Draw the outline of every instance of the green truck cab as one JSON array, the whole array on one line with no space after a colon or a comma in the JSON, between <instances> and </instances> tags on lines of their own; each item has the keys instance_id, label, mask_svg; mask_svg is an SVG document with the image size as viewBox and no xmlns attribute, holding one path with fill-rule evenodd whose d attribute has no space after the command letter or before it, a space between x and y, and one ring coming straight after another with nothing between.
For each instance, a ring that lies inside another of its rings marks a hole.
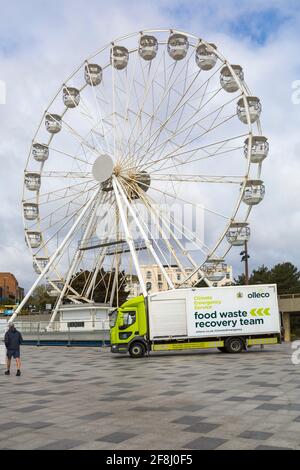
<instances>
[{"instance_id":1,"label":"green truck cab","mask_svg":"<svg viewBox=\"0 0 300 470\"><path fill-rule=\"evenodd\" d=\"M140 357L144 356L148 348L147 333L147 322L145 300L143 296L140 296L135 298L131 299L126 302L119 308L110 313L109 317L110 327L110 335L111 349L112 353L121 353L125 354L129 352L132 357Z\"/></svg>"}]
</instances>

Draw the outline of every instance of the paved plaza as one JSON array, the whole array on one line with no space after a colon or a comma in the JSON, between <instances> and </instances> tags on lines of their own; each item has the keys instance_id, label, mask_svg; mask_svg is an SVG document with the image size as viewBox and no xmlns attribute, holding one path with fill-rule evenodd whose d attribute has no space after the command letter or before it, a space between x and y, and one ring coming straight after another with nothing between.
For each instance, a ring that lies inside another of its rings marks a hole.
<instances>
[{"instance_id":1,"label":"paved plaza","mask_svg":"<svg viewBox=\"0 0 300 470\"><path fill-rule=\"evenodd\" d=\"M0 449L106 449L110 450L149 449L175 450L208 449L271 449L275 448L300 449L300 366L294 366L291 361L291 345L284 344L277 346L269 346L262 350L254 348L240 355L228 355L213 351L165 354L158 354L139 360L134 360L126 356L113 356L108 349L86 348L40 348L28 346L23 347L23 374L21 378L16 377L14 368L10 377L0 375Z\"/></svg>"}]
</instances>

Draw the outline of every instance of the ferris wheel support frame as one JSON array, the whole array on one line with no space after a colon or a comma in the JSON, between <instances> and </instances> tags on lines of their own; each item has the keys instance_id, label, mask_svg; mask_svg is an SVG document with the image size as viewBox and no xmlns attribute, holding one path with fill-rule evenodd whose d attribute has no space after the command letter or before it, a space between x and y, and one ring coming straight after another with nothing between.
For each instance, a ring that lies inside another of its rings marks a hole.
<instances>
[{"instance_id":1,"label":"ferris wheel support frame","mask_svg":"<svg viewBox=\"0 0 300 470\"><path fill-rule=\"evenodd\" d=\"M98 195L98 192L96 192L83 208L81 213L55 252L44 269L34 283L24 298L15 311L13 315L9 321L10 324L15 320L22 309L24 307L36 288L49 271L56 259L64 250L69 240L88 211L93 204L95 200Z\"/></svg>"},{"instance_id":2,"label":"ferris wheel support frame","mask_svg":"<svg viewBox=\"0 0 300 470\"><path fill-rule=\"evenodd\" d=\"M147 236L147 235L138 219L136 214L129 202L120 184L117 179L113 177L114 186L120 194L126 206L137 226L144 240L147 247L151 253L153 257L157 263L170 289L174 290L175 287L172 281L168 275L165 269L155 251Z\"/></svg>"},{"instance_id":3,"label":"ferris wheel support frame","mask_svg":"<svg viewBox=\"0 0 300 470\"><path fill-rule=\"evenodd\" d=\"M77 250L74 256L73 261L70 267L67 278L66 278L63 289L62 289L58 298L49 323L48 328L52 328L51 327L55 320L60 307L62 303L64 297L68 289L71 287L70 284L72 277L77 268L78 264L83 256L83 252L80 250L80 246L78 246ZM95 214L97 210L99 203L100 198L99 197L99 190L96 195L94 207L92 209L92 214L87 224L83 237L82 242L84 243L89 237L94 225L95 219ZM81 300L85 300L89 303L92 303L92 301L89 301L86 297Z\"/></svg>"},{"instance_id":4,"label":"ferris wheel support frame","mask_svg":"<svg viewBox=\"0 0 300 470\"><path fill-rule=\"evenodd\" d=\"M147 291L146 287L141 271L134 245L134 242L130 230L126 221L126 216L123 209L120 195L115 177L112 178L112 183L114 190L117 204L124 229L126 240L129 246L134 265L137 272L137 274L144 297L147 297Z\"/></svg>"}]
</instances>

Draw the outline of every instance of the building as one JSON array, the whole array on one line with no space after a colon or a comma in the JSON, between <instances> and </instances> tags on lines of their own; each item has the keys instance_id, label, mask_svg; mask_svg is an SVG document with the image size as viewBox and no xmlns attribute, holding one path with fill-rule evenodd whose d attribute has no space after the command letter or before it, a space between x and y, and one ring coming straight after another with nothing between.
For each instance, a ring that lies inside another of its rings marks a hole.
<instances>
[{"instance_id":1,"label":"building","mask_svg":"<svg viewBox=\"0 0 300 470\"><path fill-rule=\"evenodd\" d=\"M281 313L282 319L282 324L284 331L284 340L288 342L300 339L300 293L298 294L289 294L279 295L278 299L279 301L279 309Z\"/></svg>"},{"instance_id":2,"label":"building","mask_svg":"<svg viewBox=\"0 0 300 470\"><path fill-rule=\"evenodd\" d=\"M168 290L168 284L158 265L154 264L152 265L141 265L141 272L146 285L147 290L151 293ZM177 265L171 266L163 266L167 274L176 288L183 287L191 287L201 279L201 274L198 273L191 277L186 283L182 284L183 280L188 276L193 273L194 268L185 268L186 276L185 276ZM226 266L226 270L223 278L214 284L219 287L233 284L232 266ZM128 276L127 285L130 291L130 297L134 297L140 295L140 288L138 280L135 275L132 280Z\"/></svg>"},{"instance_id":3,"label":"building","mask_svg":"<svg viewBox=\"0 0 300 470\"><path fill-rule=\"evenodd\" d=\"M0 273L0 300L9 303L19 303L24 297L24 288L20 287L16 278L13 274L9 273Z\"/></svg>"}]
</instances>

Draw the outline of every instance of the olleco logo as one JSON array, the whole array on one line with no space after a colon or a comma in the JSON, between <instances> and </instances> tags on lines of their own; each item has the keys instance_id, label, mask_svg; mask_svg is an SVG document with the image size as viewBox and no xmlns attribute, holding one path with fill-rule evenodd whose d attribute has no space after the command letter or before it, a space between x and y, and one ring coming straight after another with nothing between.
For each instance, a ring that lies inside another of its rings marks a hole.
<instances>
[{"instance_id":1,"label":"olleco logo","mask_svg":"<svg viewBox=\"0 0 300 470\"><path fill-rule=\"evenodd\" d=\"M270 294L268 292L264 293L265 292L260 293L258 292L248 293L248 298L266 298L270 297Z\"/></svg>"}]
</instances>

